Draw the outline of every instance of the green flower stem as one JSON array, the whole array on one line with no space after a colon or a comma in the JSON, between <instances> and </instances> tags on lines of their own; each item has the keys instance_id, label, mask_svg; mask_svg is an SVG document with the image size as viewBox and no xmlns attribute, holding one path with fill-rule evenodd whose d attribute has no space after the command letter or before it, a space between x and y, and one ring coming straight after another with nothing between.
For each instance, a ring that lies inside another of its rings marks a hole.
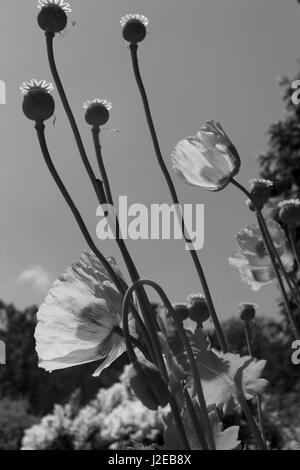
<instances>
[{"instance_id":1,"label":"green flower stem","mask_svg":"<svg viewBox=\"0 0 300 470\"><path fill-rule=\"evenodd\" d=\"M122 317L124 337L129 358L132 364L136 361L136 356L130 340L128 320L129 307L130 303L130 298L133 293L136 289L136 284L141 281L138 281L128 289L123 301L122 312ZM170 392L169 397L169 402L173 417L178 430L179 435L182 442L183 448L186 450L190 450L190 446L188 440L179 409L176 398ZM163 367L159 367L163 378L168 385L169 379L166 369L164 365ZM164 362L161 350L159 350L163 364ZM154 330L152 333L157 337L157 332ZM159 364L161 365L161 361Z\"/></svg>"},{"instance_id":2,"label":"green flower stem","mask_svg":"<svg viewBox=\"0 0 300 470\"><path fill-rule=\"evenodd\" d=\"M261 396L259 393L256 398L257 406L258 420L262 438L264 442L265 444L266 442L265 434L264 429L263 416L262 409ZM249 323L248 322L244 322L244 329L247 345L249 355L253 358L252 346L251 341L251 328Z\"/></svg>"},{"instance_id":3,"label":"green flower stem","mask_svg":"<svg viewBox=\"0 0 300 470\"><path fill-rule=\"evenodd\" d=\"M94 146L97 159L97 161L100 173L102 177L103 183L105 189L106 197L108 204L114 206L114 203L112 194L108 177L103 159L101 150L100 135L100 128L99 126L97 127L92 127L92 133Z\"/></svg>"},{"instance_id":4,"label":"green flower stem","mask_svg":"<svg viewBox=\"0 0 300 470\"><path fill-rule=\"evenodd\" d=\"M151 316L150 312L146 310L144 313L146 318L144 318L147 329L148 327L148 332L150 336L153 343L157 344L156 355L156 363L166 383L169 381L168 375L165 363L163 357L158 336L157 332L152 321L149 321L148 315ZM122 310L124 317L124 312L127 312L132 294L140 288L144 284L143 280L139 279L135 281L128 289L124 297ZM152 339L155 338L155 340Z\"/></svg>"},{"instance_id":5,"label":"green flower stem","mask_svg":"<svg viewBox=\"0 0 300 470\"><path fill-rule=\"evenodd\" d=\"M49 32L45 33L46 38L47 52L49 64L53 78L61 100L69 121L81 158L89 177L92 184L97 194L96 178L92 168L90 164L82 141L79 130L70 106L56 66L53 49L53 39L56 34Z\"/></svg>"},{"instance_id":6,"label":"green flower stem","mask_svg":"<svg viewBox=\"0 0 300 470\"><path fill-rule=\"evenodd\" d=\"M289 227L288 229L288 233L289 239L297 264L298 271L300 268L300 256L296 243L296 232L295 228Z\"/></svg>"},{"instance_id":7,"label":"green flower stem","mask_svg":"<svg viewBox=\"0 0 300 470\"><path fill-rule=\"evenodd\" d=\"M242 380L237 380L237 378L235 378L237 398L239 403L246 418L250 428L254 436L259 450L267 450L266 444L265 443L262 438L262 436L253 416L251 412L246 399L242 390L241 381Z\"/></svg>"},{"instance_id":8,"label":"green flower stem","mask_svg":"<svg viewBox=\"0 0 300 470\"><path fill-rule=\"evenodd\" d=\"M54 33L45 32L46 39L48 59L52 75L64 108L71 126L76 143L82 160L91 182L98 197L99 197L99 192L96 178L87 156L85 150L78 128L61 81L58 72L55 61L53 49L53 39L55 35ZM119 246L131 278L132 282L140 278L134 264L124 243L121 242ZM137 292L137 294L142 311L146 309L150 310L150 303L145 293L142 290ZM157 355L156 350L158 346L157 344L153 344L154 355ZM153 321L152 317L148 314L149 321ZM99 200L100 204L104 201Z\"/></svg>"},{"instance_id":9,"label":"green flower stem","mask_svg":"<svg viewBox=\"0 0 300 470\"><path fill-rule=\"evenodd\" d=\"M137 52L138 46L134 43L130 43L130 49L133 69L138 88L141 96L149 129L158 163L168 186L174 204L179 205L178 197L173 183L167 168L164 162L160 148L147 96L140 72L138 63ZM203 269L197 254L196 250L190 250L190 253L200 280L211 318L213 322L219 343L224 353L228 352L228 348L225 337L220 324L212 299ZM186 231L183 218L182 219L182 231L185 241L189 241L186 236Z\"/></svg>"},{"instance_id":10,"label":"green flower stem","mask_svg":"<svg viewBox=\"0 0 300 470\"><path fill-rule=\"evenodd\" d=\"M187 389L185 389L184 392L184 396L187 408L188 411L195 431L199 441L201 448L201 450L209 450L207 445L203 431L197 415L195 410L189 393Z\"/></svg>"},{"instance_id":11,"label":"green flower stem","mask_svg":"<svg viewBox=\"0 0 300 470\"><path fill-rule=\"evenodd\" d=\"M129 288L126 295L130 293L140 285L146 285L152 287L158 294L162 300L165 306L169 312L172 316L178 330L179 334L187 353L190 363L193 375L201 412L204 425L208 438L209 445L211 450L215 450L215 444L213 434L209 417L205 400L201 382L196 362L190 344L183 327L181 322L178 318L167 296L162 288L155 282L151 280L145 279L141 279L133 284L134 285Z\"/></svg>"},{"instance_id":12,"label":"green flower stem","mask_svg":"<svg viewBox=\"0 0 300 470\"><path fill-rule=\"evenodd\" d=\"M288 316L291 327L292 332L295 338L298 340L300 339L300 328L297 322L291 309L290 303L285 289L284 284L281 278L281 274L277 263L273 256L272 250L268 242L269 242L268 238L264 230L265 230L264 226L261 222L261 217L258 216L258 221L261 231L264 235L265 242L267 247L270 258L272 261L273 266L276 273L277 278L280 290L282 297Z\"/></svg>"},{"instance_id":13,"label":"green flower stem","mask_svg":"<svg viewBox=\"0 0 300 470\"><path fill-rule=\"evenodd\" d=\"M44 129L45 129L44 124L36 124L35 128L36 130L41 150L46 164L53 178L71 211L82 233L87 244L108 272L120 293L125 294L124 285L120 278L113 268L102 253L99 250L92 239L86 226L75 204L67 190L63 182L57 172L51 158L46 141Z\"/></svg>"},{"instance_id":14,"label":"green flower stem","mask_svg":"<svg viewBox=\"0 0 300 470\"><path fill-rule=\"evenodd\" d=\"M175 396L171 394L170 395L170 402L169 400L171 410L180 436L184 451L185 450L191 450L187 435L184 426L180 412L178 404Z\"/></svg>"},{"instance_id":15,"label":"green flower stem","mask_svg":"<svg viewBox=\"0 0 300 470\"><path fill-rule=\"evenodd\" d=\"M300 329L295 318L291 309L290 305L281 276L282 273L287 281L288 276L282 265L283 270L281 274L279 267L277 263L279 256L275 248L260 210L257 209L257 218L258 222L262 235L265 244L272 264L277 277L278 282L283 301L286 309L291 326L292 331L296 339L300 339ZM237 181L232 178L231 183L244 193L251 200L256 208L256 203L251 197L250 193L241 185ZM291 285L289 281L288 285L291 290ZM291 292L295 295L293 288ZM276 253L275 255L274 250Z\"/></svg>"},{"instance_id":16,"label":"green flower stem","mask_svg":"<svg viewBox=\"0 0 300 470\"><path fill-rule=\"evenodd\" d=\"M102 254L96 246L90 235L88 230L74 202L68 192L63 182L57 172L51 158L46 141L44 129L45 129L44 124L37 124L35 126L42 153L46 164L53 178L70 209L82 233L87 244L105 268L122 296L124 296L128 287L125 282L121 279L107 260ZM131 310L142 334L144 333L144 338L148 337L147 333L138 313L131 303Z\"/></svg>"},{"instance_id":17,"label":"green flower stem","mask_svg":"<svg viewBox=\"0 0 300 470\"><path fill-rule=\"evenodd\" d=\"M297 287L293 282L289 275L286 271L282 263L280 256L277 251L275 247L271 236L268 228L261 211L257 206L255 201L247 189L245 188L239 183L236 180L232 179L231 182L250 199L254 206L256 210L257 218L260 219L260 225L264 228L264 233L263 237L268 239L269 245L269 249L272 251L273 255L277 261L279 267L293 296L296 303L300 311L300 294ZM266 240L265 241L268 248Z\"/></svg>"},{"instance_id":18,"label":"green flower stem","mask_svg":"<svg viewBox=\"0 0 300 470\"><path fill-rule=\"evenodd\" d=\"M280 257L275 247L269 231L262 214L261 211L258 211L258 216L261 220L261 224L265 232L267 238L269 242L270 248L272 251L278 263L278 265L294 298L294 300L300 312L300 294L298 288L294 282L286 271L284 267Z\"/></svg>"},{"instance_id":19,"label":"green flower stem","mask_svg":"<svg viewBox=\"0 0 300 470\"><path fill-rule=\"evenodd\" d=\"M107 201L108 204L114 207L114 204L108 176L106 170L102 154L100 140L100 127L93 127L92 132L94 147L99 168L102 179ZM116 223L116 242L121 252L124 259L132 281L133 282L140 278L139 274L135 266L124 241L120 236L120 231L118 218L117 215L115 219ZM135 315L135 318L138 322L138 326L140 329L148 348L149 354L151 355L153 362L157 361L157 353L154 352L157 347L155 340L150 337L146 329L140 319L139 315ZM150 310L151 307L147 297L142 287L137 293L142 307ZM152 315L150 317L150 321L153 322Z\"/></svg>"}]
</instances>

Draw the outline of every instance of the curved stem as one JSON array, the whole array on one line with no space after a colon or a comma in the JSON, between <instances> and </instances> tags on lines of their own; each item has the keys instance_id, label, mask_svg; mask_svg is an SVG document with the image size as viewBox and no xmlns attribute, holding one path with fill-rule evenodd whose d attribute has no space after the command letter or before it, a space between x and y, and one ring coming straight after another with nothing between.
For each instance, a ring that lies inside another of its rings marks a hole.
<instances>
[{"instance_id":1,"label":"curved stem","mask_svg":"<svg viewBox=\"0 0 300 470\"><path fill-rule=\"evenodd\" d=\"M108 177L103 159L100 141L100 127L92 127L92 133L94 146L97 160L101 176L103 180L103 184L107 201L109 205L114 206L112 194ZM124 241L120 236L120 231L118 217L115 217L116 227L116 242L121 252L130 275L131 281L134 282L141 278L128 250ZM146 329L140 319L138 314L134 316L138 321L138 325L146 343L150 354L154 362L155 362L157 354L155 351L158 344L154 344ZM149 313L151 307L147 297L143 289L139 289L137 293L142 311L146 309ZM147 315L147 321L153 322L152 315L149 320L149 315Z\"/></svg>"},{"instance_id":2,"label":"curved stem","mask_svg":"<svg viewBox=\"0 0 300 470\"><path fill-rule=\"evenodd\" d=\"M150 361L151 361L151 359L147 350L141 342L130 334L130 333L128 330L129 339L132 344L139 349L144 356ZM123 330L120 326L116 326L113 331L125 340L124 327Z\"/></svg>"},{"instance_id":3,"label":"curved stem","mask_svg":"<svg viewBox=\"0 0 300 470\"><path fill-rule=\"evenodd\" d=\"M116 286L122 296L124 296L128 287L124 280L116 274L113 268L96 246L90 235L88 230L76 206L64 184L57 172L50 155L46 141L44 131L45 127L44 124L36 124L36 129L42 153L47 166L62 195L69 207L81 231L88 246L99 260L105 267ZM134 305L131 302L130 308L140 332L147 346L150 355L154 356L153 349L146 329Z\"/></svg>"},{"instance_id":4,"label":"curved stem","mask_svg":"<svg viewBox=\"0 0 300 470\"><path fill-rule=\"evenodd\" d=\"M145 323L149 333L152 343L156 345L155 352L155 356L157 365L166 383L168 383L168 376L167 371L163 357L158 337L152 321L148 317L149 313L146 309L144 320L145 318ZM129 287L124 297L123 302L122 310L123 314L128 310L132 294L136 291L137 292L140 287L143 287L143 281L140 279L138 279Z\"/></svg>"},{"instance_id":5,"label":"curved stem","mask_svg":"<svg viewBox=\"0 0 300 470\"><path fill-rule=\"evenodd\" d=\"M258 211L258 217L260 218L262 227L263 227L266 237L268 240L271 249L277 261L279 267L292 294L294 298L294 300L300 312L300 294L298 288L285 269L281 260L281 258L276 249L271 236L269 230L262 214L261 211Z\"/></svg>"},{"instance_id":6,"label":"curved stem","mask_svg":"<svg viewBox=\"0 0 300 470\"><path fill-rule=\"evenodd\" d=\"M129 355L130 360L132 363L137 359L135 354L129 338L128 316L130 297L137 287L133 284L128 290L124 298L123 302L122 313L124 333L125 340ZM182 441L183 449L190 450L190 446L188 440L182 420L177 402L175 397L170 393L169 398L170 407L178 430L181 441ZM158 351L161 356L161 360L158 361L158 366L165 382L168 384L169 380L168 374L165 366L162 354L160 348ZM151 333L156 337L158 336L155 330L150 333L151 337ZM141 282L137 281L136 284Z\"/></svg>"},{"instance_id":7,"label":"curved stem","mask_svg":"<svg viewBox=\"0 0 300 470\"><path fill-rule=\"evenodd\" d=\"M261 396L259 393L256 398L257 406L258 420L262 438L264 442L265 443L266 443L266 439L264 430L263 417L262 409ZM251 341L251 329L250 324L246 323L244 323L244 329L247 345L249 355L253 358L252 346Z\"/></svg>"},{"instance_id":8,"label":"curved stem","mask_svg":"<svg viewBox=\"0 0 300 470\"><path fill-rule=\"evenodd\" d=\"M81 158L89 177L92 184L97 194L96 177L90 164L83 144L79 130L70 106L62 83L56 66L53 49L53 39L56 34L49 32L45 33L46 38L47 52L49 64L53 78L61 100L69 121Z\"/></svg>"},{"instance_id":9,"label":"curved stem","mask_svg":"<svg viewBox=\"0 0 300 470\"><path fill-rule=\"evenodd\" d=\"M158 163L168 186L174 204L179 205L178 197L173 183L167 168L164 162L160 148L147 96L140 72L138 63L137 52L138 47L136 43L130 43L130 49L133 69L137 85L139 89L143 104L148 125ZM225 354L228 350L227 343L218 318L212 299L210 292L203 269L198 256L195 250L189 250L202 286L203 291L214 326L216 330L216 334L220 345ZM184 238L187 242L186 231L183 218L181 225Z\"/></svg>"},{"instance_id":10,"label":"curved stem","mask_svg":"<svg viewBox=\"0 0 300 470\"><path fill-rule=\"evenodd\" d=\"M50 68L53 76L54 81L72 129L77 146L82 160L88 174L91 182L98 197L99 197L99 192L95 175L87 157L83 143L74 117L57 70L53 49L53 39L55 35L54 33L45 32L46 37L47 51ZM135 266L123 241L120 239L118 244L121 251L132 281L137 280L139 276ZM142 310L147 309L149 310L149 302L145 293L141 291L142 292L137 292ZM103 201L99 200L100 204Z\"/></svg>"},{"instance_id":11,"label":"curved stem","mask_svg":"<svg viewBox=\"0 0 300 470\"><path fill-rule=\"evenodd\" d=\"M147 285L153 288L158 294L162 300L165 306L171 315L175 323L179 333L181 339L186 350L190 363L194 379L202 417L203 421L207 434L209 443L211 450L215 450L215 446L213 434L208 414L205 400L201 382L198 370L194 356L189 341L182 324L178 318L172 306L172 305L164 291L157 283L151 280L147 279L140 279L131 286L128 290L125 297L140 285ZM125 306L125 299L124 304Z\"/></svg>"},{"instance_id":12,"label":"curved stem","mask_svg":"<svg viewBox=\"0 0 300 470\"><path fill-rule=\"evenodd\" d=\"M35 128L36 130L41 150L46 164L53 178L70 209L82 233L87 244L108 272L120 293L124 294L125 292L123 283L119 277L105 257L99 250L92 239L86 226L75 204L56 170L51 158L47 145L44 131L45 127L44 124L36 124Z\"/></svg>"}]
</instances>

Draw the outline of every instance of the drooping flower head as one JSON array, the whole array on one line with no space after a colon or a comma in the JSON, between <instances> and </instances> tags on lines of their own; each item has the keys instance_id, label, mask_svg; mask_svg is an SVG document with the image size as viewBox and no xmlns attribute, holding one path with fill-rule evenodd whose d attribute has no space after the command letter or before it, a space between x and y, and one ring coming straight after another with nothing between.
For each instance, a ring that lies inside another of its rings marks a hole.
<instances>
[{"instance_id":1,"label":"drooping flower head","mask_svg":"<svg viewBox=\"0 0 300 470\"><path fill-rule=\"evenodd\" d=\"M108 274L103 266L91 251L86 251L77 262L68 268L55 282L48 294L44 303L40 306L37 316L38 321L35 333L36 348L39 358L39 366L49 371L71 367L77 365L91 362L106 358L93 375L99 375L102 370L107 367L125 351L125 344L123 340L115 331L115 327L121 324L121 315L122 297L111 280ZM113 258L107 259L118 273L118 268Z\"/></svg>"},{"instance_id":2,"label":"drooping flower head","mask_svg":"<svg viewBox=\"0 0 300 470\"><path fill-rule=\"evenodd\" d=\"M263 286L271 283L276 279L276 275L262 237L261 231L256 223L252 223L237 234L236 240L240 249L229 257L229 264L238 269L241 277L241 280L250 286L252 290L257 291ZM291 272L294 262L293 257L288 247L286 238L284 232L279 225L274 220L268 219L266 222L272 239L276 249L286 270Z\"/></svg>"},{"instance_id":3,"label":"drooping flower head","mask_svg":"<svg viewBox=\"0 0 300 470\"><path fill-rule=\"evenodd\" d=\"M86 110L85 117L86 122L94 127L98 127L104 125L108 121L109 117L109 112L112 108L112 104L105 99L100 99L96 98L96 99L86 101L83 106Z\"/></svg>"},{"instance_id":4,"label":"drooping flower head","mask_svg":"<svg viewBox=\"0 0 300 470\"><path fill-rule=\"evenodd\" d=\"M54 100L51 94L54 88L52 84L48 83L44 80L39 80L33 79L28 82L24 82L20 87L21 92L24 96L23 105L23 112L28 118L37 122L42 122L48 119L53 115L55 107Z\"/></svg>"},{"instance_id":5,"label":"drooping flower head","mask_svg":"<svg viewBox=\"0 0 300 470\"><path fill-rule=\"evenodd\" d=\"M38 7L40 10L38 17L38 23L41 29L47 32L56 33L60 32L65 29L67 22L67 14L71 12L70 4L61 0L39 0Z\"/></svg>"},{"instance_id":6,"label":"drooping flower head","mask_svg":"<svg viewBox=\"0 0 300 470\"><path fill-rule=\"evenodd\" d=\"M148 18L143 15L137 14L127 14L121 18L120 23L123 29L123 36L125 40L133 44L140 42L145 38L147 31L147 27L149 23Z\"/></svg>"},{"instance_id":7,"label":"drooping flower head","mask_svg":"<svg viewBox=\"0 0 300 470\"><path fill-rule=\"evenodd\" d=\"M279 214L279 218L282 223L290 227L295 227L300 225L300 200L298 199L292 199L288 200L282 201L278 203Z\"/></svg>"},{"instance_id":8,"label":"drooping flower head","mask_svg":"<svg viewBox=\"0 0 300 470\"><path fill-rule=\"evenodd\" d=\"M217 191L227 186L233 176L238 173L240 166L240 159L237 151L220 124L215 121L207 121L201 128L197 135L192 137L188 137L180 141L176 146L171 156L174 171L179 176L187 183L191 185L200 187L212 191Z\"/></svg>"}]
</instances>

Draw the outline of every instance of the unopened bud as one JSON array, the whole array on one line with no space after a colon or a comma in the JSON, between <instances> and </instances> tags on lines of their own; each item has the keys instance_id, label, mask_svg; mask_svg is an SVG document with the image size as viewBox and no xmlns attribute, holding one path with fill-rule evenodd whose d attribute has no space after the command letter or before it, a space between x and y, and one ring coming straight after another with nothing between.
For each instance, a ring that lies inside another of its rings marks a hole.
<instances>
[{"instance_id":1,"label":"unopened bud","mask_svg":"<svg viewBox=\"0 0 300 470\"><path fill-rule=\"evenodd\" d=\"M169 401L169 391L167 385L164 381L159 370L154 364L143 358L134 362L130 367L128 375L130 384L138 399L150 410L157 410L159 406L163 407L167 405Z\"/></svg>"},{"instance_id":2,"label":"unopened bud","mask_svg":"<svg viewBox=\"0 0 300 470\"><path fill-rule=\"evenodd\" d=\"M255 304L249 303L243 303L241 304L240 305L240 319L246 323L248 323L254 320L257 306Z\"/></svg>"},{"instance_id":3,"label":"unopened bud","mask_svg":"<svg viewBox=\"0 0 300 470\"><path fill-rule=\"evenodd\" d=\"M254 206L260 210L264 207L265 204L269 199L273 186L273 182L265 179L257 178L258 179L253 179L249 181L250 185L250 192L253 203L248 206L252 211Z\"/></svg>"},{"instance_id":4,"label":"unopened bud","mask_svg":"<svg viewBox=\"0 0 300 470\"><path fill-rule=\"evenodd\" d=\"M189 318L193 320L195 322L200 326L202 326L202 323L207 320L210 316L209 310L207 304L205 297L201 294L193 294L188 297L189 305Z\"/></svg>"},{"instance_id":5,"label":"unopened bud","mask_svg":"<svg viewBox=\"0 0 300 470\"><path fill-rule=\"evenodd\" d=\"M300 200L298 199L292 199L290 200L286 200L278 204L279 210L279 217L280 221L290 227L295 227L300 224Z\"/></svg>"}]
</instances>

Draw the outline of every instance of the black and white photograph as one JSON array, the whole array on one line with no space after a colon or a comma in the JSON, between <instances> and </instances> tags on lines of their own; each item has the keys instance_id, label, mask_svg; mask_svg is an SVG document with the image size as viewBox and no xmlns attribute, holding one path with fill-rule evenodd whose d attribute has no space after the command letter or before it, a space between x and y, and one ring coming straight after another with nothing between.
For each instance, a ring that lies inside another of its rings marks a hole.
<instances>
[{"instance_id":1,"label":"black and white photograph","mask_svg":"<svg viewBox=\"0 0 300 470\"><path fill-rule=\"evenodd\" d=\"M0 154L0 451L99 451L99 465L150 468L179 465L186 467L200 462L201 451L300 451L300 0L8 0L0 5Z\"/></svg>"}]
</instances>

